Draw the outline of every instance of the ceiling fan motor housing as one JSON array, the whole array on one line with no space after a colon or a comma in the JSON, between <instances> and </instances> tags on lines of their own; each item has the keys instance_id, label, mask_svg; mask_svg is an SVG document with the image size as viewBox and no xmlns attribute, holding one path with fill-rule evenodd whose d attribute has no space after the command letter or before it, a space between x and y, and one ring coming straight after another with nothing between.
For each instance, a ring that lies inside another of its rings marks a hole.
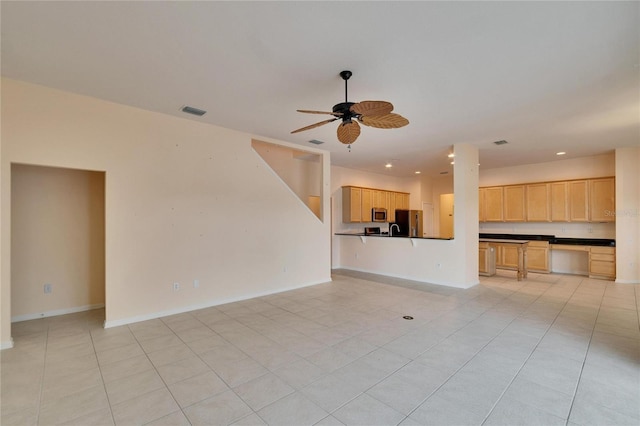
<instances>
[{"instance_id":1,"label":"ceiling fan motor housing","mask_svg":"<svg viewBox=\"0 0 640 426\"><path fill-rule=\"evenodd\" d=\"M349 108L356 103L350 102L345 102L334 105L332 111L335 113L341 114L340 118L341 117L344 123L352 120L350 119L357 117L357 114L353 113Z\"/></svg>"}]
</instances>

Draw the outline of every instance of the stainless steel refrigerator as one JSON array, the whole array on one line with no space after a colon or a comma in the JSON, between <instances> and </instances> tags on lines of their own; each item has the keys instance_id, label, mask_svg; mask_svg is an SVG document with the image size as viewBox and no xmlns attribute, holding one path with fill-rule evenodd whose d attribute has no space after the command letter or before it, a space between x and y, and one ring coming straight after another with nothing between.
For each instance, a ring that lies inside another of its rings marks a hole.
<instances>
[{"instance_id":1,"label":"stainless steel refrigerator","mask_svg":"<svg viewBox=\"0 0 640 426\"><path fill-rule=\"evenodd\" d=\"M420 210L395 210L395 222L399 228L399 232L393 234L396 235L415 237L423 237L423 212Z\"/></svg>"}]
</instances>

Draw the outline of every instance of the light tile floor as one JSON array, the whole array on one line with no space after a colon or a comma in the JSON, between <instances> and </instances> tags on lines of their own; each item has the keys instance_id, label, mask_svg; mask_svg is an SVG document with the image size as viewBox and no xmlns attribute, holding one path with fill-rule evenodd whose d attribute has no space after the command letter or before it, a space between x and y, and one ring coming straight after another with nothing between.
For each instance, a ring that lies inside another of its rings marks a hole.
<instances>
[{"instance_id":1,"label":"light tile floor","mask_svg":"<svg viewBox=\"0 0 640 426\"><path fill-rule=\"evenodd\" d=\"M479 286L466 290L419 284L403 280L339 270L330 283L110 329L103 329L104 312L100 310L12 324L15 348L1 352L1 425L88 425L365 425L640 425L640 337L638 313L640 287L574 276L533 274L519 283L510 272L482 279Z\"/></svg>"}]
</instances>

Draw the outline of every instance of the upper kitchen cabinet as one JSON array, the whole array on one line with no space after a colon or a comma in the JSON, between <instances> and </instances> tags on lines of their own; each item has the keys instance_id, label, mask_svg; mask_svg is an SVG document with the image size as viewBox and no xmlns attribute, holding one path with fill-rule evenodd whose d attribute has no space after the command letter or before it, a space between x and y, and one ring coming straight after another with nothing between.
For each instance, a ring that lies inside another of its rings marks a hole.
<instances>
[{"instance_id":1,"label":"upper kitchen cabinet","mask_svg":"<svg viewBox=\"0 0 640 426\"><path fill-rule=\"evenodd\" d=\"M364 188L361 188L361 222L372 222L373 193L373 190Z\"/></svg>"},{"instance_id":2,"label":"upper kitchen cabinet","mask_svg":"<svg viewBox=\"0 0 640 426\"><path fill-rule=\"evenodd\" d=\"M547 222L551 220L550 209L550 184L546 183L540 183L538 184L530 184L526 185L526 221Z\"/></svg>"},{"instance_id":3,"label":"upper kitchen cabinet","mask_svg":"<svg viewBox=\"0 0 640 426\"><path fill-rule=\"evenodd\" d=\"M550 217L552 222L565 222L569 221L568 191L568 182L553 182L549 184L550 188Z\"/></svg>"},{"instance_id":4,"label":"upper kitchen cabinet","mask_svg":"<svg viewBox=\"0 0 640 426\"><path fill-rule=\"evenodd\" d=\"M503 187L488 187L484 189L484 219L488 222L500 222L504 221L503 208Z\"/></svg>"},{"instance_id":5,"label":"upper kitchen cabinet","mask_svg":"<svg viewBox=\"0 0 640 426\"><path fill-rule=\"evenodd\" d=\"M589 197L588 184L588 180L577 180L575 181L569 181L569 190L568 192L569 196L568 200L569 208L569 221L574 222L589 222L589 205L588 201Z\"/></svg>"},{"instance_id":6,"label":"upper kitchen cabinet","mask_svg":"<svg viewBox=\"0 0 640 426\"><path fill-rule=\"evenodd\" d=\"M589 181L589 204L590 220L594 222L611 222L615 221L615 217L614 213L615 207L615 178L603 178L601 179L593 179Z\"/></svg>"},{"instance_id":7,"label":"upper kitchen cabinet","mask_svg":"<svg viewBox=\"0 0 640 426\"><path fill-rule=\"evenodd\" d=\"M515 186L505 186L503 191L504 203L504 220L508 222L522 222L526 220L525 213L525 185L517 185Z\"/></svg>"},{"instance_id":8,"label":"upper kitchen cabinet","mask_svg":"<svg viewBox=\"0 0 640 426\"><path fill-rule=\"evenodd\" d=\"M362 192L361 188L348 186L342 188L342 205L343 213L342 211L343 222L347 223L358 222L362 222Z\"/></svg>"},{"instance_id":9,"label":"upper kitchen cabinet","mask_svg":"<svg viewBox=\"0 0 640 426\"><path fill-rule=\"evenodd\" d=\"M400 209L409 210L410 193L394 192L390 191L352 186L342 186L342 221L345 223L366 223L373 222L372 213L372 208L383 208L387 209L387 221L395 221L395 210Z\"/></svg>"},{"instance_id":10,"label":"upper kitchen cabinet","mask_svg":"<svg viewBox=\"0 0 640 426\"><path fill-rule=\"evenodd\" d=\"M389 192L387 195L388 201L388 205L387 218L388 222L395 222L395 210L398 208L396 202L397 202L398 194L393 192Z\"/></svg>"},{"instance_id":11,"label":"upper kitchen cabinet","mask_svg":"<svg viewBox=\"0 0 640 426\"><path fill-rule=\"evenodd\" d=\"M410 194L408 193L396 193L396 209L409 210L410 208Z\"/></svg>"},{"instance_id":12,"label":"upper kitchen cabinet","mask_svg":"<svg viewBox=\"0 0 640 426\"><path fill-rule=\"evenodd\" d=\"M479 221L482 222L486 221L485 208L485 188L479 188Z\"/></svg>"}]
</instances>

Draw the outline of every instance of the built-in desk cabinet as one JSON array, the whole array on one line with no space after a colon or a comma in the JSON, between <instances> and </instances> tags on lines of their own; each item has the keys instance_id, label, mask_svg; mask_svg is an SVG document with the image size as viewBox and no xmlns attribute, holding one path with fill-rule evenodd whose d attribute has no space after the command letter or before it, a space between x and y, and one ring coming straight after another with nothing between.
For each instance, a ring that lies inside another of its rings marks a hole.
<instances>
[{"instance_id":1,"label":"built-in desk cabinet","mask_svg":"<svg viewBox=\"0 0 640 426\"><path fill-rule=\"evenodd\" d=\"M550 183L538 183L536 184L530 184L526 185L526 221L545 222L549 222L551 217L550 212Z\"/></svg>"},{"instance_id":2,"label":"built-in desk cabinet","mask_svg":"<svg viewBox=\"0 0 640 426\"><path fill-rule=\"evenodd\" d=\"M534 183L529 184L479 188L479 221L484 222L615 222L615 177L606 178Z\"/></svg>"},{"instance_id":3,"label":"built-in desk cabinet","mask_svg":"<svg viewBox=\"0 0 640 426\"><path fill-rule=\"evenodd\" d=\"M601 247L591 246L589 253L589 277L594 278L615 279L616 274L615 255L615 247Z\"/></svg>"},{"instance_id":4,"label":"built-in desk cabinet","mask_svg":"<svg viewBox=\"0 0 640 426\"><path fill-rule=\"evenodd\" d=\"M589 181L589 210L591 222L611 222L615 221L615 182L613 178L605 178L601 179L593 179Z\"/></svg>"},{"instance_id":5,"label":"built-in desk cabinet","mask_svg":"<svg viewBox=\"0 0 640 426\"><path fill-rule=\"evenodd\" d=\"M549 184L550 188L550 220L553 222L569 222L568 189L568 182L553 182Z\"/></svg>"},{"instance_id":6,"label":"built-in desk cabinet","mask_svg":"<svg viewBox=\"0 0 640 426\"><path fill-rule=\"evenodd\" d=\"M514 185L512 186L505 186L503 194L504 200L504 220L507 222L522 222L526 221L525 198L525 185Z\"/></svg>"},{"instance_id":7,"label":"built-in desk cabinet","mask_svg":"<svg viewBox=\"0 0 640 426\"><path fill-rule=\"evenodd\" d=\"M549 241L530 241L528 245L526 264L529 271L548 273L550 272L550 256Z\"/></svg>"},{"instance_id":8,"label":"built-in desk cabinet","mask_svg":"<svg viewBox=\"0 0 640 426\"><path fill-rule=\"evenodd\" d=\"M580 180L576 181L569 181L568 201L569 207L569 222L585 222L589 221L588 184L588 180Z\"/></svg>"}]
</instances>

